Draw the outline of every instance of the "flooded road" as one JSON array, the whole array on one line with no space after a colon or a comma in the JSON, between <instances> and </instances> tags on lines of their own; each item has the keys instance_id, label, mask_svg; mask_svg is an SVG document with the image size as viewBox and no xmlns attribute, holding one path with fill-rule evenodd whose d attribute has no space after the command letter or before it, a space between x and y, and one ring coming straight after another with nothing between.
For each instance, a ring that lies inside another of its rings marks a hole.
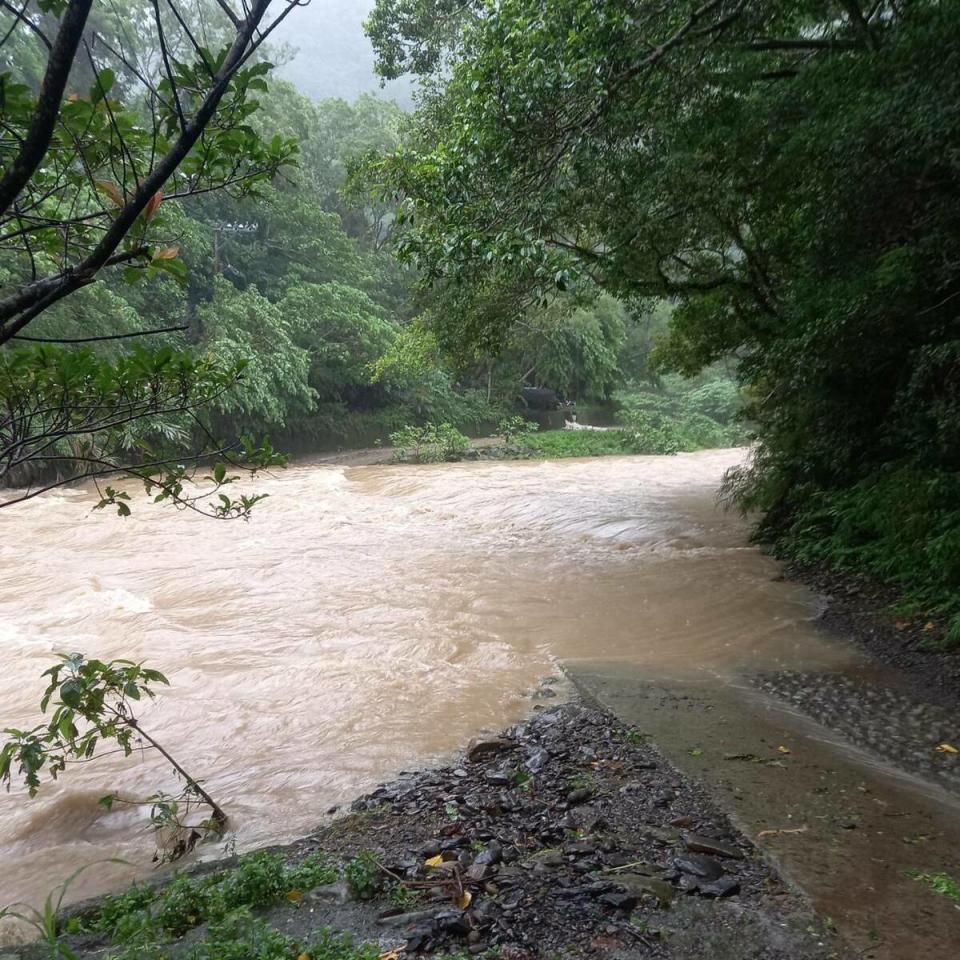
<instances>
[{"instance_id":1,"label":"flooded road","mask_svg":"<svg viewBox=\"0 0 960 960\"><path fill-rule=\"evenodd\" d=\"M671 676L693 675L721 682L745 669L843 668L857 659L851 650L828 642L813 626L815 600L802 586L777 580L778 565L747 544L746 524L714 506L723 471L741 460L741 450L676 455L551 462L474 463L416 467L299 465L255 482L254 489L270 494L249 523L212 521L138 503L131 519L91 512L92 492L72 488L0 513L0 726L25 726L39 719L40 675L61 651L143 660L167 674L172 686L141 712L142 725L194 772L229 814L238 849L292 838L314 828L328 807L401 770L445 756L483 728L499 728L531 710L530 692L563 661L624 662ZM112 790L138 797L177 787L160 757L109 758L68 771L29 802L19 788L0 796L0 901L38 900L79 866L107 856L122 856L134 866L98 868L81 876L71 898L92 895L151 872L152 843L144 813L132 808L101 809L96 800Z\"/></svg>"}]
</instances>

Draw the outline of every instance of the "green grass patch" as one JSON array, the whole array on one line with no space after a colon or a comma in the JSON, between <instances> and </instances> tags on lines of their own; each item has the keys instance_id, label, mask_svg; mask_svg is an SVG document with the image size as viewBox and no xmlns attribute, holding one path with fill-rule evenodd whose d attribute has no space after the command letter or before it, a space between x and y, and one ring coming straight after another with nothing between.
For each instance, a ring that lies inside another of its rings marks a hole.
<instances>
[{"instance_id":1,"label":"green grass patch","mask_svg":"<svg viewBox=\"0 0 960 960\"><path fill-rule=\"evenodd\" d=\"M310 960L376 960L381 950L376 944L357 944L350 936L323 928L311 934L309 939L302 941L285 934L250 914L249 908L242 908L221 921L211 924L206 937L184 950L178 946L176 953L177 960L294 960L305 955ZM172 960L174 954L169 946L157 943L125 946L120 952L109 954L105 960Z\"/></svg>"},{"instance_id":2,"label":"green grass patch","mask_svg":"<svg viewBox=\"0 0 960 960\"><path fill-rule=\"evenodd\" d=\"M546 459L630 454L635 452L631 439L624 431L551 430L526 435L521 442L524 447L530 449L539 457Z\"/></svg>"},{"instance_id":3,"label":"green grass patch","mask_svg":"<svg viewBox=\"0 0 960 960\"><path fill-rule=\"evenodd\" d=\"M928 886L932 891L949 899L956 903L960 903L960 884L945 872L931 873L924 873L915 871L910 873L914 879Z\"/></svg>"},{"instance_id":4,"label":"green grass patch","mask_svg":"<svg viewBox=\"0 0 960 960\"><path fill-rule=\"evenodd\" d=\"M158 942L177 938L201 923L220 923L241 909L264 906L280 900L295 891L303 891L338 880L338 870L322 854L313 854L297 864L288 864L280 854L258 853L244 857L236 867L202 876L178 875L170 883L158 888L135 886L123 894L106 897L94 912L70 919L66 929L68 933L93 932L106 934L112 942L126 944Z\"/></svg>"}]
</instances>

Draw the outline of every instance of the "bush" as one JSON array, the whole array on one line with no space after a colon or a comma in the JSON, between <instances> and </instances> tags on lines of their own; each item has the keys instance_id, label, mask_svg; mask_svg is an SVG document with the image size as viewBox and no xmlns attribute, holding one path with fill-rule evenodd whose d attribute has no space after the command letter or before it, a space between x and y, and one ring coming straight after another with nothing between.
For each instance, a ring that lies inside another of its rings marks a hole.
<instances>
[{"instance_id":1,"label":"bush","mask_svg":"<svg viewBox=\"0 0 960 960\"><path fill-rule=\"evenodd\" d=\"M682 402L685 411L691 414L704 416L722 425L727 425L733 422L742 404L739 389L734 381L727 379L717 379L702 385L684 396Z\"/></svg>"},{"instance_id":2,"label":"bush","mask_svg":"<svg viewBox=\"0 0 960 960\"><path fill-rule=\"evenodd\" d=\"M614 397L620 408L616 419L634 436L634 453L662 454L741 445L749 439L749 433L737 419L741 404L740 392L733 380L723 377L711 380L697 387L692 387L690 382L676 376L664 377L661 391L631 389L617 392Z\"/></svg>"},{"instance_id":3,"label":"bush","mask_svg":"<svg viewBox=\"0 0 960 960\"><path fill-rule=\"evenodd\" d=\"M394 449L394 458L400 460L409 460L419 463L433 463L459 459L469 448L470 440L449 423L435 424L429 423L421 427L409 426L390 434L390 442Z\"/></svg>"},{"instance_id":4,"label":"bush","mask_svg":"<svg viewBox=\"0 0 960 960\"><path fill-rule=\"evenodd\" d=\"M220 922L239 909L261 907L281 899L293 890L305 890L337 880L337 871L323 855L315 854L294 865L287 864L279 854L257 853L243 858L235 868L202 876L178 875L162 888L136 887L121 895L105 897L95 912L80 917L70 932L99 932L108 934L115 943L139 943L179 936L202 922Z\"/></svg>"},{"instance_id":5,"label":"bush","mask_svg":"<svg viewBox=\"0 0 960 960\"><path fill-rule=\"evenodd\" d=\"M719 448L736 445L735 434L731 428L723 426L715 420L703 414L697 413L689 413L677 425L677 431L681 439L682 449L689 450Z\"/></svg>"},{"instance_id":6,"label":"bush","mask_svg":"<svg viewBox=\"0 0 960 960\"><path fill-rule=\"evenodd\" d=\"M522 416L516 415L501 418L497 427L497 435L502 437L506 445L514 444L519 441L524 441L529 434L538 432L538 424L527 420Z\"/></svg>"},{"instance_id":7,"label":"bush","mask_svg":"<svg viewBox=\"0 0 960 960\"><path fill-rule=\"evenodd\" d=\"M932 472L907 464L865 479L849 488L829 490L809 490L794 499L789 519L775 527L776 517L771 517L764 532L774 537L779 554L806 565L821 563L841 570L861 570L903 589L903 609L951 617L942 641L944 646L960 646L960 474Z\"/></svg>"},{"instance_id":8,"label":"bush","mask_svg":"<svg viewBox=\"0 0 960 960\"><path fill-rule=\"evenodd\" d=\"M639 454L674 454L690 447L685 442L676 422L663 416L641 410L636 410L632 412L621 414L620 418L623 425L623 431L632 452Z\"/></svg>"},{"instance_id":9,"label":"bush","mask_svg":"<svg viewBox=\"0 0 960 960\"><path fill-rule=\"evenodd\" d=\"M619 430L601 431L580 431L554 430L528 435L523 443L538 456L545 458L559 458L584 457L628 454L632 452L625 433Z\"/></svg>"}]
</instances>

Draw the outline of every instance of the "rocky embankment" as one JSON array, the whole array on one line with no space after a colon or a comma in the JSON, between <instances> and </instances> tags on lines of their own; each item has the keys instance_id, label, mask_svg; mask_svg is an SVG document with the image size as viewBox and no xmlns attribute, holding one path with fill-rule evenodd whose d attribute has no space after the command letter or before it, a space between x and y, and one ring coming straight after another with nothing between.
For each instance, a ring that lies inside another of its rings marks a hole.
<instances>
[{"instance_id":1,"label":"rocky embankment","mask_svg":"<svg viewBox=\"0 0 960 960\"><path fill-rule=\"evenodd\" d=\"M127 912L121 897L81 907L66 925L68 945L83 957L214 958L224 925L208 921L215 902L221 921L235 904L219 902L242 894L248 898L236 904L253 910L259 944L276 937L277 953L261 953L251 945L249 957L312 957L326 929L350 934L358 948L343 960L428 954L506 958L663 957L725 960L824 960L840 956L838 944L801 898L788 890L752 845L690 780L678 773L640 731L628 729L606 713L576 701L538 710L530 721L476 742L451 765L405 776L355 801L314 835L281 850L282 864L247 858L162 886L132 892L140 914ZM251 888L270 877L324 877L310 889L284 891L288 880L276 879L270 901L252 898ZM123 945L117 935L139 929L154 938L148 946ZM244 952L231 942L229 957Z\"/></svg>"},{"instance_id":2,"label":"rocky embankment","mask_svg":"<svg viewBox=\"0 0 960 960\"><path fill-rule=\"evenodd\" d=\"M346 820L316 837L325 849L373 848L389 874L425 897L414 909L386 911L377 922L399 933L403 950L483 953L493 947L531 956L608 954L626 950L641 956L812 958L833 953L807 929L809 918L752 846L694 784L680 776L638 731L625 730L612 716L578 703L542 710L531 722L512 728L499 737L474 742L461 763L405 778L355 802L351 810L356 826Z\"/></svg>"},{"instance_id":3,"label":"rocky embankment","mask_svg":"<svg viewBox=\"0 0 960 960\"><path fill-rule=\"evenodd\" d=\"M340 878L257 907L256 914L292 948L314 941L321 927L347 932L382 953L465 955L518 958L557 957L667 957L721 960L823 960L840 955L831 934L811 916L803 900L788 890L751 844L692 782L680 775L637 730L626 729L608 714L577 702L540 709L530 721L474 743L451 765L405 776L359 799L312 836L282 851L290 871L320 856L341 867ZM198 947L209 934L201 925L149 957L213 956ZM86 956L112 956L103 936L86 934L72 942ZM81 910L75 929L97 930L114 907ZM154 917L169 909L160 892L147 910ZM218 887L226 889L231 882L226 872Z\"/></svg>"}]
</instances>

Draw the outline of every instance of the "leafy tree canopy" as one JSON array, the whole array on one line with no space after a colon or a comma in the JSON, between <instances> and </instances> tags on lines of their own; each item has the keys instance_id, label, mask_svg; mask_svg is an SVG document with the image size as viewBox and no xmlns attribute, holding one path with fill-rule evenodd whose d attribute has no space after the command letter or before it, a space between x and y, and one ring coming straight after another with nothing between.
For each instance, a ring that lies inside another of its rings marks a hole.
<instances>
[{"instance_id":1,"label":"leafy tree canopy","mask_svg":"<svg viewBox=\"0 0 960 960\"><path fill-rule=\"evenodd\" d=\"M432 287L455 292L488 284L534 302L597 285L623 299L658 297L673 302L669 341L658 349L660 366L690 374L725 357L736 357L761 442L753 469L732 484L742 503L767 507L767 530L790 533L794 546L812 537L836 562L859 562L905 583L936 582L960 610L960 581L954 567L933 560L959 545L960 516L925 513L913 526L930 550L905 552L885 536L880 520L910 484L877 485L878 476L929 474L932 490L952 489L960 463L960 379L960 201L956 188L960 150L960 7L955 0L806 0L802 2L695 0L673 3L577 0L508 0L454 8L427 0L381 0L369 24L385 75L410 66L430 74L425 100L404 146L360 170L356 184L399 203L396 247ZM474 313L460 339L468 344L503 343L522 316L519 310ZM906 496L898 509L912 516L927 509ZM853 489L858 493L834 504L832 492Z\"/></svg>"}]
</instances>

